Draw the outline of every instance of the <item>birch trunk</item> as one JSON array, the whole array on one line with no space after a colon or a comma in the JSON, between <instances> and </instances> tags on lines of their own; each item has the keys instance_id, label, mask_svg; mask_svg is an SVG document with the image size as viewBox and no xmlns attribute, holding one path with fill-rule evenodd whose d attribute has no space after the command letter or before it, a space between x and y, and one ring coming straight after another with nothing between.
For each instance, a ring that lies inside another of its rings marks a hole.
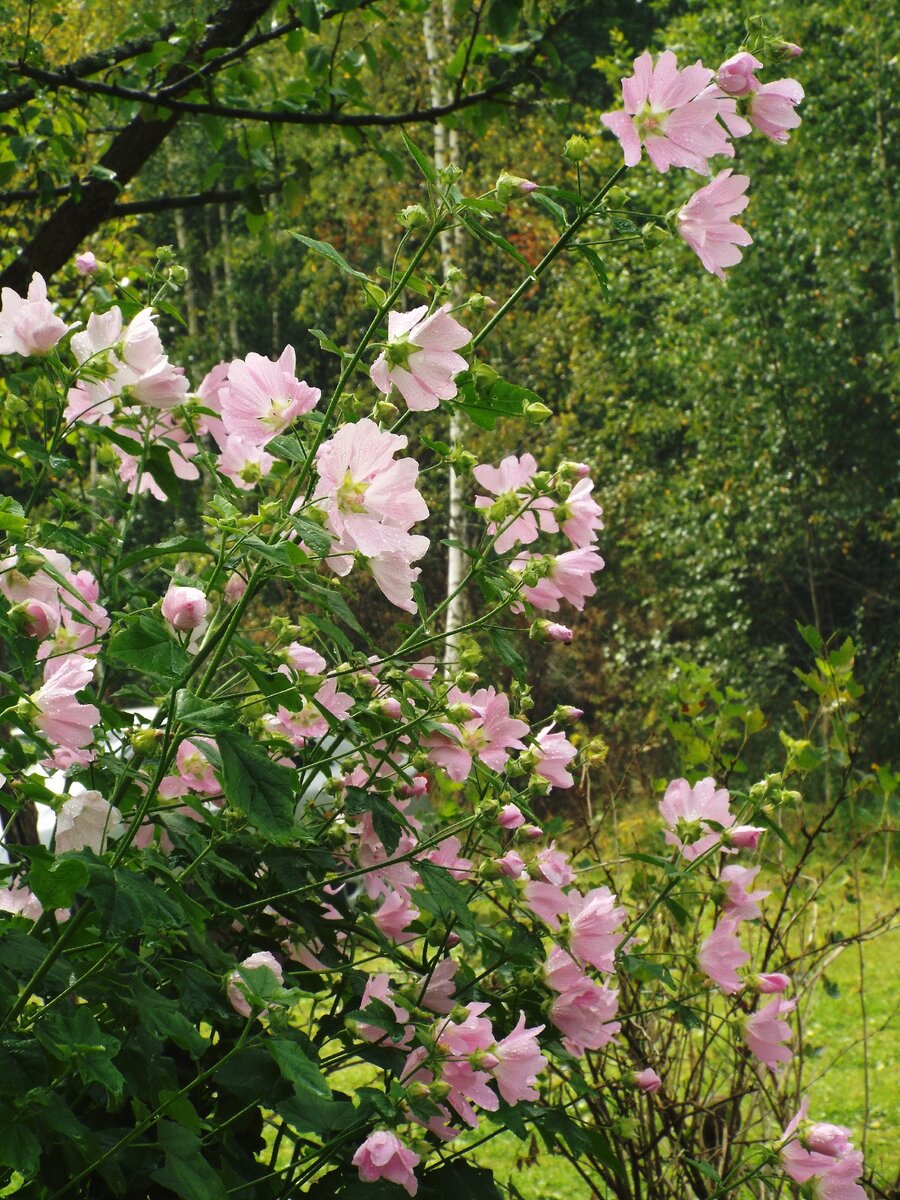
<instances>
[{"instance_id":1,"label":"birch trunk","mask_svg":"<svg viewBox=\"0 0 900 1200\"><path fill-rule=\"evenodd\" d=\"M445 611L444 671L449 675L455 669L458 649L458 636L453 632L464 622L465 598L461 588L465 567L465 556L461 548L466 533L461 482L454 469L450 466L447 493L449 546L447 560L446 593L450 600ZM423 38L425 45L431 106L438 106L447 102L450 97L442 78L441 69L448 56L452 18L450 0L433 0L423 18ZM458 131L436 122L433 127L433 155L436 168L441 171L448 166L461 166ZM460 265L462 250L461 230L444 230L438 237L444 277L449 274L451 267ZM450 416L449 443L456 443L462 434L458 413L454 410ZM453 304L459 303L463 291L458 283L453 290Z\"/></svg>"}]
</instances>

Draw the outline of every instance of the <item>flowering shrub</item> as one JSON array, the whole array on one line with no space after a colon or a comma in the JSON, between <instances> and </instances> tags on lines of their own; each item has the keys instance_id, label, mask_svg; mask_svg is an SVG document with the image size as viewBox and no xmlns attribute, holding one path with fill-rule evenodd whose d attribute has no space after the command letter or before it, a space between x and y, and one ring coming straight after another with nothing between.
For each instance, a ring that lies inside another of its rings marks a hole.
<instances>
[{"instance_id":1,"label":"flowering shrub","mask_svg":"<svg viewBox=\"0 0 900 1200\"><path fill-rule=\"evenodd\" d=\"M862 1163L841 1129L793 1122L753 1161L736 1135L701 1159L674 1101L686 1066L650 1035L654 1012L705 1034L716 1064L736 1060L745 1086L735 1102L782 1119L769 1079L791 1056L793 1006L778 941L746 950L768 890L754 890L753 855L778 806L793 799L780 777L735 795L707 774L669 784L661 808L670 854L634 854L649 869L647 888L622 897L555 844L543 845L540 814L552 789L574 786L576 710L534 713L520 658L503 622L543 640L570 641L571 630L540 615L582 608L596 590L602 521L586 466L567 462L543 471L530 453L474 466L473 504L485 522L461 587L480 588L484 604L462 632L441 627L447 600L429 609L419 582L429 514L404 428L416 412L451 406L488 426L500 415L542 419L547 410L525 389L498 379L475 353L515 301L567 249L598 258L576 235L610 221L609 196L621 169L589 198L550 187L516 188L551 205L561 232L541 263L477 333L456 318L439 284L432 303L404 312L404 296L443 228L501 212L509 195L463 196L455 172L434 172L419 153L433 206L420 233L407 232L387 293L364 281L378 308L360 345L344 352L331 398L301 378L291 346L275 362L256 353L215 367L195 385L167 356L156 323L168 282L146 306L123 286L112 303L109 270L84 253L77 269L97 284L97 307L77 330L57 316L39 275L25 297L3 292L0 350L14 356L11 389L41 397L43 440L22 439L10 456L22 486L0 509L9 544L0 567L8 737L2 755L9 864L0 901L1 1060L8 1119L0 1143L8 1195L320 1196L498 1194L454 1140L493 1117L590 1162L612 1194L631 1196L628 1171L652 1185L660 1149L642 1165L623 1147L636 1103L655 1106L676 1175L700 1195L723 1195L753 1180L777 1190L786 1176L832 1195L857 1196ZM754 125L777 140L794 124L799 85L757 83L755 56L731 58L716 74L699 64L680 71L672 54L641 56L623 87L625 112L604 117L634 166L644 147L654 167L700 171ZM750 237L727 221L745 206L746 178L722 172L672 219L709 271L735 264ZM201 521L190 535L147 546L133 536L141 499L169 497L181 481L204 488ZM348 603L340 581L356 569L408 620L374 640ZM80 514L65 492L92 456L116 467ZM478 675L480 634L492 635L514 677L505 690ZM56 814L50 848L14 835L33 801ZM256 602L280 594L288 611L263 631L252 627ZM597 1111L588 1078L607 1064L617 1073L600 1098L616 1115ZM466 463L461 448L432 443L429 466ZM372 414L355 420L349 386L371 392ZM463 633L444 672L435 663L442 640ZM737 1003L745 1017L738 1043L722 1032ZM337 267L356 273L333 248L300 238ZM672 950L679 936L702 940L694 955ZM748 972L762 970L756 990L774 997L758 1008Z\"/></svg>"}]
</instances>

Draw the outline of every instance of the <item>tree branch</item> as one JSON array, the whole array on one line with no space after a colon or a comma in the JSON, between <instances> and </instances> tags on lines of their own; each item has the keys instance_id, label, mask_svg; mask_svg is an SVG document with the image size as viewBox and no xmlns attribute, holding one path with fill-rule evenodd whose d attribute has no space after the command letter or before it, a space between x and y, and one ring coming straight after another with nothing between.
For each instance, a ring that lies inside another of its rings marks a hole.
<instances>
[{"instance_id":1,"label":"tree branch","mask_svg":"<svg viewBox=\"0 0 900 1200\"><path fill-rule=\"evenodd\" d=\"M268 195L280 192L284 185L282 180L272 182L255 184L251 187L211 190L201 192L139 200L115 204L110 213L110 217L116 217L194 208L213 204L234 202L244 199L251 193ZM38 202L42 197L51 196L62 197L71 194L71 187L58 187L48 193L30 189L21 189L0 194L0 206L14 202Z\"/></svg>"},{"instance_id":2,"label":"tree branch","mask_svg":"<svg viewBox=\"0 0 900 1200\"><path fill-rule=\"evenodd\" d=\"M167 39L177 28L176 23L169 23L150 36L125 42L117 46L87 55L57 70L57 74L67 81L82 78L111 67L150 50L158 41ZM25 85L0 94L0 113L11 111L34 99L36 88ZM2 68L11 74L23 74L20 64L7 62L2 64Z\"/></svg>"},{"instance_id":3,"label":"tree branch","mask_svg":"<svg viewBox=\"0 0 900 1200\"><path fill-rule=\"evenodd\" d=\"M35 271L49 277L73 256L89 235L111 215L122 187L138 173L180 120L181 113L170 112L164 116L147 116L140 111L113 140L99 164L110 177L85 180L81 196L66 200L37 231L17 259L0 274L0 284L22 292ZM255 24L271 6L273 0L227 0L207 23L204 35L189 49L184 61L172 67L166 75L165 86L173 91L190 87L191 71L187 64L202 59L211 51L240 44ZM22 67L22 72L27 74L34 69Z\"/></svg>"},{"instance_id":4,"label":"tree branch","mask_svg":"<svg viewBox=\"0 0 900 1200\"><path fill-rule=\"evenodd\" d=\"M67 87L87 94L102 95L168 111L174 114L188 114L271 123L316 126L382 127L416 123L432 123L443 117L495 97L510 88L521 71L511 72L488 88L427 108L416 108L397 113L354 113L281 109L258 109L242 106L177 100L171 97L171 87L154 92L80 79L63 79L58 73L30 67L21 67L20 72L28 77L55 87Z\"/></svg>"}]
</instances>

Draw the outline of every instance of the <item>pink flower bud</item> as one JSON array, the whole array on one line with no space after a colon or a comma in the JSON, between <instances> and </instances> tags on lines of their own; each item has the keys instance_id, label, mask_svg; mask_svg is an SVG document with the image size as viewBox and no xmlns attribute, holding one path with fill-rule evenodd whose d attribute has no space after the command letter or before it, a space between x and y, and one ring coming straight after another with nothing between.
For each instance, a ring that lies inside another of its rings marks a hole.
<instances>
[{"instance_id":1,"label":"pink flower bud","mask_svg":"<svg viewBox=\"0 0 900 1200\"><path fill-rule=\"evenodd\" d=\"M817 1123L812 1125L802 1140L808 1150L833 1158L840 1158L846 1153L850 1146L848 1131L845 1127L838 1126L828 1123Z\"/></svg>"},{"instance_id":2,"label":"pink flower bud","mask_svg":"<svg viewBox=\"0 0 900 1200\"><path fill-rule=\"evenodd\" d=\"M91 276L96 272L98 264L94 254L90 251L85 251L76 257L75 262L77 273L83 276Z\"/></svg>"},{"instance_id":3,"label":"pink flower bud","mask_svg":"<svg viewBox=\"0 0 900 1200\"><path fill-rule=\"evenodd\" d=\"M738 849L749 850L754 850L758 847L761 836L765 831L763 827L743 826L736 826L727 831L725 839L728 844Z\"/></svg>"},{"instance_id":4,"label":"pink flower bud","mask_svg":"<svg viewBox=\"0 0 900 1200\"><path fill-rule=\"evenodd\" d=\"M550 641L567 642L571 642L573 638L573 633L571 629L561 624L555 623L549 623L546 634Z\"/></svg>"},{"instance_id":5,"label":"pink flower bud","mask_svg":"<svg viewBox=\"0 0 900 1200\"><path fill-rule=\"evenodd\" d=\"M523 825L521 831L522 835L531 840L537 840L543 836L543 832L541 828L533 824Z\"/></svg>"},{"instance_id":6,"label":"pink flower bud","mask_svg":"<svg viewBox=\"0 0 900 1200\"><path fill-rule=\"evenodd\" d=\"M452 948L456 946L460 943L460 936L452 930L446 935L445 943L448 948Z\"/></svg>"},{"instance_id":7,"label":"pink flower bud","mask_svg":"<svg viewBox=\"0 0 900 1200\"><path fill-rule=\"evenodd\" d=\"M231 972L227 980L226 989L229 1002L235 1011L243 1017L250 1017L251 1009L246 993L247 985L239 971L235 970ZM240 967L247 970L255 970L261 968L267 968L271 973L280 987L283 983L283 975L281 966L270 952L264 951L255 953L241 962Z\"/></svg>"},{"instance_id":8,"label":"pink flower bud","mask_svg":"<svg viewBox=\"0 0 900 1200\"><path fill-rule=\"evenodd\" d=\"M208 603L203 592L196 588L170 585L162 604L162 615L175 630L186 631L198 628L202 623L206 615Z\"/></svg>"},{"instance_id":9,"label":"pink flower bud","mask_svg":"<svg viewBox=\"0 0 900 1200\"><path fill-rule=\"evenodd\" d=\"M721 90L731 96L738 97L746 95L752 90L755 80L754 72L762 68L763 64L748 52L741 52L726 60L719 68L716 74L716 83Z\"/></svg>"},{"instance_id":10,"label":"pink flower bud","mask_svg":"<svg viewBox=\"0 0 900 1200\"><path fill-rule=\"evenodd\" d=\"M558 723L573 722L578 720L584 715L583 710L577 707L569 705L559 705L553 712L552 719Z\"/></svg>"},{"instance_id":11,"label":"pink flower bud","mask_svg":"<svg viewBox=\"0 0 900 1200\"><path fill-rule=\"evenodd\" d=\"M512 830L517 828L524 824L525 819L520 809L514 804L511 803L503 806L496 822L504 829Z\"/></svg>"},{"instance_id":12,"label":"pink flower bud","mask_svg":"<svg viewBox=\"0 0 900 1200\"><path fill-rule=\"evenodd\" d=\"M803 51L801 47L795 43L791 42L783 42L779 47L782 54L787 57L797 57L802 55Z\"/></svg>"},{"instance_id":13,"label":"pink flower bud","mask_svg":"<svg viewBox=\"0 0 900 1200\"><path fill-rule=\"evenodd\" d=\"M790 987L791 983L790 977L782 973L757 974L756 981L757 990L763 994L779 994L785 992Z\"/></svg>"},{"instance_id":14,"label":"pink flower bud","mask_svg":"<svg viewBox=\"0 0 900 1200\"><path fill-rule=\"evenodd\" d=\"M225 598L228 603L235 603L246 593L247 583L241 576L235 573L230 576L224 588L224 594Z\"/></svg>"},{"instance_id":15,"label":"pink flower bud","mask_svg":"<svg viewBox=\"0 0 900 1200\"><path fill-rule=\"evenodd\" d=\"M374 702L373 707L384 716L397 721L402 715L400 703L396 698L388 697Z\"/></svg>"},{"instance_id":16,"label":"pink flower bud","mask_svg":"<svg viewBox=\"0 0 900 1200\"><path fill-rule=\"evenodd\" d=\"M496 864L499 868L502 874L510 878L517 879L524 873L526 866L525 862L515 850L510 850L503 856L495 860Z\"/></svg>"},{"instance_id":17,"label":"pink flower bud","mask_svg":"<svg viewBox=\"0 0 900 1200\"><path fill-rule=\"evenodd\" d=\"M641 1071L633 1073L633 1080L636 1087L641 1091L647 1094L654 1094L660 1089L662 1080L653 1069L648 1067Z\"/></svg>"},{"instance_id":18,"label":"pink flower bud","mask_svg":"<svg viewBox=\"0 0 900 1200\"><path fill-rule=\"evenodd\" d=\"M403 796L412 798L422 796L427 794L429 785L427 777L418 773L413 778L412 782L408 784L404 784L400 789Z\"/></svg>"}]
</instances>

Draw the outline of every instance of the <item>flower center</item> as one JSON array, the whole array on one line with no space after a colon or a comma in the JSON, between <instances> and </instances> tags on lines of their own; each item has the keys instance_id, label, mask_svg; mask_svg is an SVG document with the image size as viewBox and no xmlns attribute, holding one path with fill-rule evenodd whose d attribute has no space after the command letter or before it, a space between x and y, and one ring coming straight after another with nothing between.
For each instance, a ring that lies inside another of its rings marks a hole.
<instances>
[{"instance_id":1,"label":"flower center","mask_svg":"<svg viewBox=\"0 0 900 1200\"><path fill-rule=\"evenodd\" d=\"M337 490L335 498L339 511L361 513L366 511L364 497L369 484L365 481L355 481L348 470L343 481Z\"/></svg>"}]
</instances>

